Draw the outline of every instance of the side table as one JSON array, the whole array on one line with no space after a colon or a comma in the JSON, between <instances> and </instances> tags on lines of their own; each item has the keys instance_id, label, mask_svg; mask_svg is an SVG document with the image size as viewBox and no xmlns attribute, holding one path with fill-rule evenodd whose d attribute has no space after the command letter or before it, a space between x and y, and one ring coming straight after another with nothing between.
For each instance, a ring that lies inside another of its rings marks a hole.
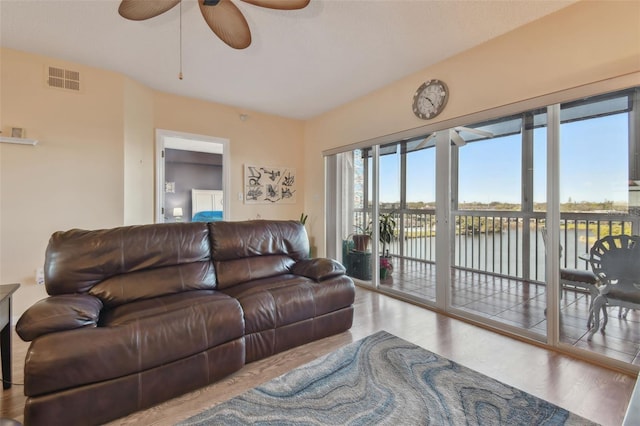
<instances>
[{"instance_id":1,"label":"side table","mask_svg":"<svg viewBox=\"0 0 640 426\"><path fill-rule=\"evenodd\" d=\"M3 385L3 389L7 389L11 387L12 374L11 355L11 328L12 306L12 295L20 286L20 284L8 284L6 285L0 285L0 341L1 363Z\"/></svg>"}]
</instances>

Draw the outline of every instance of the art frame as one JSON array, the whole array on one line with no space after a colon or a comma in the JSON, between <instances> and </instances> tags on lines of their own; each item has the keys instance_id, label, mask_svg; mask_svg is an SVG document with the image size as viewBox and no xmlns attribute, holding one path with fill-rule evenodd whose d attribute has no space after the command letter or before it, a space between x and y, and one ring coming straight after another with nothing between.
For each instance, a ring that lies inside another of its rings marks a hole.
<instances>
[{"instance_id":1,"label":"art frame","mask_svg":"<svg viewBox=\"0 0 640 426\"><path fill-rule=\"evenodd\" d=\"M296 172L295 168L287 167L261 166L244 164L244 200L245 204L294 204L298 201L296 195L297 191Z\"/></svg>"}]
</instances>

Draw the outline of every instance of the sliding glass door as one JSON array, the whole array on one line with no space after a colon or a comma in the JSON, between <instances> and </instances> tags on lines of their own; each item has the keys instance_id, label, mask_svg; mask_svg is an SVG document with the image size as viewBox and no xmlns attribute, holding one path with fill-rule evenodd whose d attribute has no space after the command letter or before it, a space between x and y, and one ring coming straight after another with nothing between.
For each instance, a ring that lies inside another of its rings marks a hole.
<instances>
[{"instance_id":1,"label":"sliding glass door","mask_svg":"<svg viewBox=\"0 0 640 426\"><path fill-rule=\"evenodd\" d=\"M336 257L342 260L355 282L514 334L609 361L640 365L639 310L607 309L609 321L605 332L589 333L592 301L598 296L600 283L591 271L590 250L596 241L609 235L640 235L640 117L637 88L551 105L488 120L460 125L414 137L330 155L331 173L337 173L337 209L327 217L335 216L335 221Z\"/></svg>"},{"instance_id":2,"label":"sliding glass door","mask_svg":"<svg viewBox=\"0 0 640 426\"><path fill-rule=\"evenodd\" d=\"M546 335L546 295L547 287L544 276L544 246L541 234L545 219L546 123L546 110L542 109L484 122L457 127L451 130L452 232L451 307L480 321L508 326L532 337Z\"/></svg>"},{"instance_id":3,"label":"sliding glass door","mask_svg":"<svg viewBox=\"0 0 640 426\"><path fill-rule=\"evenodd\" d=\"M592 273L590 260L590 250L597 241L610 235L636 235L640 233L640 212L638 154L639 134L638 90L628 90L560 104L559 171L560 224L559 232L562 254L560 266L560 277L563 288L560 306L560 342L585 349L621 361L640 365L640 311L632 309L628 311L613 307L597 314L608 314L608 322L604 331L598 329L589 341L589 308L597 291L592 284L599 285ZM571 280L571 271L582 271L583 280ZM640 286L635 296L627 295L640 301Z\"/></svg>"},{"instance_id":4,"label":"sliding glass door","mask_svg":"<svg viewBox=\"0 0 640 426\"><path fill-rule=\"evenodd\" d=\"M436 251L436 165L435 134L431 134L409 141L405 145L405 157L403 173L405 180L403 201L398 236L400 242L397 254L401 261L402 268L397 278L405 281L404 291L421 300L435 303L436 297L436 275L435 271Z\"/></svg>"}]
</instances>

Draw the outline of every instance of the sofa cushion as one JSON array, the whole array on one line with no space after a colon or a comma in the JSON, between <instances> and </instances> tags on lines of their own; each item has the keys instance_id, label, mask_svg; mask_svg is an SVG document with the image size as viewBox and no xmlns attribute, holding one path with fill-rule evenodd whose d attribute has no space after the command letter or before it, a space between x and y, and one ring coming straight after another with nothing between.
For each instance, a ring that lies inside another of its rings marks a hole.
<instances>
[{"instance_id":1,"label":"sofa cushion","mask_svg":"<svg viewBox=\"0 0 640 426\"><path fill-rule=\"evenodd\" d=\"M82 328L59 333L51 333L34 340L29 349L25 366L25 394L29 397L88 384L111 380L147 370L194 355L219 345L243 338L244 324L242 309L237 301L214 290L200 290L134 302L118 308L99 322L108 325L95 328Z\"/></svg>"},{"instance_id":2,"label":"sofa cushion","mask_svg":"<svg viewBox=\"0 0 640 426\"><path fill-rule=\"evenodd\" d=\"M350 278L346 276L340 277L318 283L307 278L290 274L253 281L241 284L221 291L239 300L244 312L245 324L245 334L253 333L276 328L317 317L349 306L354 302L355 288Z\"/></svg>"},{"instance_id":3,"label":"sofa cushion","mask_svg":"<svg viewBox=\"0 0 640 426\"><path fill-rule=\"evenodd\" d=\"M84 294L62 295L52 296L37 302L26 310L16 324L16 331L23 340L30 341L42 335L55 332L69 330L84 327L96 327L103 304L98 298Z\"/></svg>"},{"instance_id":4,"label":"sofa cushion","mask_svg":"<svg viewBox=\"0 0 640 426\"><path fill-rule=\"evenodd\" d=\"M234 286L238 284L250 281L289 273L290 269L294 264L294 260L285 255L266 255L223 261L214 261L217 278L217 288L221 290Z\"/></svg>"},{"instance_id":5,"label":"sofa cushion","mask_svg":"<svg viewBox=\"0 0 640 426\"><path fill-rule=\"evenodd\" d=\"M316 281L322 281L337 276L344 275L346 272L346 268L341 264L333 259L323 258L316 258L312 259L304 259L297 262L290 268L292 273L310 278Z\"/></svg>"},{"instance_id":6,"label":"sofa cushion","mask_svg":"<svg viewBox=\"0 0 640 426\"><path fill-rule=\"evenodd\" d=\"M147 299L132 303L125 304L111 309L104 310L100 318L98 326L103 327L107 327L122 326L135 321L173 311L177 311L188 308L192 305L204 303L208 304L217 303L221 303L218 306L221 310L226 309L231 305L233 315L238 305L235 300L222 292L206 290L199 290L197 291L187 291L162 297ZM224 315L224 311L220 311L220 315ZM228 303L230 299L235 303Z\"/></svg>"},{"instance_id":7,"label":"sofa cushion","mask_svg":"<svg viewBox=\"0 0 640 426\"><path fill-rule=\"evenodd\" d=\"M296 260L308 257L309 245L305 227L298 221L281 221L253 220L240 222L213 222L208 224L211 231L211 240L212 257L216 260L226 260L265 255L285 254Z\"/></svg>"},{"instance_id":8,"label":"sofa cushion","mask_svg":"<svg viewBox=\"0 0 640 426\"><path fill-rule=\"evenodd\" d=\"M210 247L206 223L173 223L166 224L141 225L89 231L76 229L54 233L50 239L46 252L45 271L45 284L48 294L85 293L99 282L117 275L143 270L210 260Z\"/></svg>"},{"instance_id":9,"label":"sofa cushion","mask_svg":"<svg viewBox=\"0 0 640 426\"><path fill-rule=\"evenodd\" d=\"M93 286L88 293L97 297L108 307L113 307L138 300L147 299L170 294L194 290L215 289L215 274L213 265L209 259L204 261L139 271L113 276Z\"/></svg>"},{"instance_id":10,"label":"sofa cushion","mask_svg":"<svg viewBox=\"0 0 640 426\"><path fill-rule=\"evenodd\" d=\"M209 223L211 243L211 256L214 262L217 278L217 285L219 289L225 289L243 282L269 277L289 272L289 268L297 261L307 257L309 250L308 238L303 225L297 221L277 221L255 220L242 222L217 222Z\"/></svg>"}]
</instances>

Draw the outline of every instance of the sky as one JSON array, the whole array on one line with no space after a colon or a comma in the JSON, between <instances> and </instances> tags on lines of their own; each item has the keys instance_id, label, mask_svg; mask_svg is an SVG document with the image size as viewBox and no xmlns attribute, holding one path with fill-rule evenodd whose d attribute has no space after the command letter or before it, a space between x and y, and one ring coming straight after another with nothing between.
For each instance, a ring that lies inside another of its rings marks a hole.
<instances>
[{"instance_id":1,"label":"sky","mask_svg":"<svg viewBox=\"0 0 640 426\"><path fill-rule=\"evenodd\" d=\"M600 202L605 201L628 202L628 114L618 114L609 116L563 124L560 131L560 199L562 203L586 201ZM460 151L459 202L495 202L520 203L521 191L521 180L520 171L521 155L520 134L467 144ZM435 149L425 149L409 155L407 159L407 201L435 201ZM534 131L534 202L546 202L546 128L539 128ZM399 198L399 155L387 155L380 158L381 172L381 202L397 202Z\"/></svg>"}]
</instances>

